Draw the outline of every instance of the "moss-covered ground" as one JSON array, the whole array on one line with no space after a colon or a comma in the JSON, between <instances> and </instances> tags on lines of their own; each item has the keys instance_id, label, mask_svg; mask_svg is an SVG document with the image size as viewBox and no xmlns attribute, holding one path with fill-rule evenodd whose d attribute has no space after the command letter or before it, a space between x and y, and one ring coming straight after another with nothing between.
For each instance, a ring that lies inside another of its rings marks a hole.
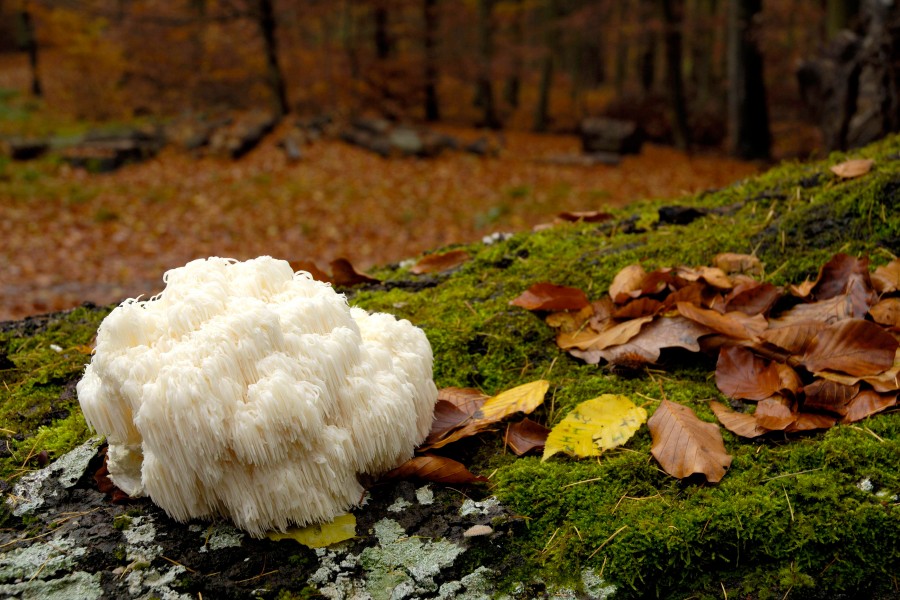
<instances>
[{"instance_id":1,"label":"moss-covered ground","mask_svg":"<svg viewBox=\"0 0 900 600\"><path fill-rule=\"evenodd\" d=\"M589 567L618 588L617 597L750 597L755 598L900 597L900 414L894 411L820 433L746 441L722 431L734 464L719 485L676 480L662 472L650 455L650 437L645 427L622 448L594 460L516 458L503 450L498 434L489 434L446 448L478 473L490 476L487 492L495 494L526 523L511 549L525 558L519 569L503 573L509 583L540 578L578 585L582 570ZM405 317L425 329L434 349L437 386L474 386L490 394L541 377L553 382L547 401L533 417L551 426L577 403L607 392L626 394L652 412L663 397L692 407L703 420L714 421L707 402L721 397L712 379L712 362L697 355L671 355L659 368L636 374L619 374L578 361L556 348L553 331L536 315L509 305L509 301L538 280L578 287L598 298L621 268L640 260L646 268L706 265L719 252L755 253L766 266L766 279L776 284L803 281L836 252L869 255L874 266L889 261L900 249L900 138L895 137L852 154L877 160L871 172L857 179L841 180L827 169L848 156L836 155L821 163L783 165L760 177L681 201L706 213L686 225L659 223L658 211L666 202L652 199L615 212L615 220L592 224L566 224L536 233L520 233L502 242L466 246L473 258L452 273L418 276L399 264L376 271L384 283L350 291L351 303ZM88 358L83 352L105 312L80 309L45 322L10 325L0 335L0 425L6 448L0 448L0 472L7 481L37 464L44 449L51 459L88 436L71 388Z\"/></svg>"}]
</instances>

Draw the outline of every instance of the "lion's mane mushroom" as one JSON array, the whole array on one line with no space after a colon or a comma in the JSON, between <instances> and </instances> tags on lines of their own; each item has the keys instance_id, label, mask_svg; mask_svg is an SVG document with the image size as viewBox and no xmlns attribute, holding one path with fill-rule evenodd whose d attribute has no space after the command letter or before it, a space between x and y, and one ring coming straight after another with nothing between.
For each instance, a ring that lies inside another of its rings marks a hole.
<instances>
[{"instance_id":1,"label":"lion's mane mushroom","mask_svg":"<svg viewBox=\"0 0 900 600\"><path fill-rule=\"evenodd\" d=\"M405 320L349 307L344 297L304 272L294 273L288 263L265 256L242 263L217 257L195 261L166 273L164 292L146 301L130 300L115 308L99 327L95 353L76 391L88 424L108 438L108 466L111 480L129 495L147 495L176 520L224 515L257 538L270 530L327 521L359 502L363 492L356 475L382 473L407 459L429 431L437 392L432 379L432 350L423 332Z\"/></svg>"}]
</instances>

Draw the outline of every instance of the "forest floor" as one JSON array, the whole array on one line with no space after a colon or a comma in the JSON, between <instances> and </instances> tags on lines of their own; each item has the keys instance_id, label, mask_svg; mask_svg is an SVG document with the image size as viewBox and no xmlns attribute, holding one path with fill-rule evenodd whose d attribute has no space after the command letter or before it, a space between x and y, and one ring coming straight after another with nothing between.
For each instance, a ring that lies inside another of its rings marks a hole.
<instances>
[{"instance_id":1,"label":"forest floor","mask_svg":"<svg viewBox=\"0 0 900 600\"><path fill-rule=\"evenodd\" d=\"M562 166L552 161L561 155L576 156L580 150L576 136L505 132L492 139L500 150L495 158L452 152L433 159L385 159L338 141L319 141L305 148L303 160L291 163L277 145L278 132L240 161L194 156L168 149L154 159L107 174L92 174L47 158L26 163L0 162L0 321L76 306L87 300L105 304L161 290L163 272L195 258L217 255L244 259L265 254L294 261L311 260L324 267L334 258L346 257L359 269L395 262L441 246L474 241L492 233L520 231L551 220L558 211L601 210L645 198L670 198L724 186L759 171L762 166L709 154L688 155L666 147L646 145L640 155L627 157L617 166ZM446 130L464 141L482 136L479 130Z\"/></svg>"}]
</instances>

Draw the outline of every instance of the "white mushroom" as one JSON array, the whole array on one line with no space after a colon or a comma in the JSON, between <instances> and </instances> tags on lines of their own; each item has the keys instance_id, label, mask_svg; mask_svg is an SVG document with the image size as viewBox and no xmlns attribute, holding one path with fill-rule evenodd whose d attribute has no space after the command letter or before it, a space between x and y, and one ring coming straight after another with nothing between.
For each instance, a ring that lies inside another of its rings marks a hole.
<instances>
[{"instance_id":1,"label":"white mushroom","mask_svg":"<svg viewBox=\"0 0 900 600\"><path fill-rule=\"evenodd\" d=\"M267 531L327 521L358 503L363 492L356 475L381 473L405 461L429 432L437 392L432 379L432 350L423 332L405 320L349 307L344 297L304 272L293 273L289 263L264 256L244 263L216 257L193 262L165 273L166 290L147 301L130 300L117 307L100 325L94 356L76 390L87 422L108 439L108 467L112 481L129 495L148 495L171 516L179 521L223 515L258 538Z\"/></svg>"}]
</instances>

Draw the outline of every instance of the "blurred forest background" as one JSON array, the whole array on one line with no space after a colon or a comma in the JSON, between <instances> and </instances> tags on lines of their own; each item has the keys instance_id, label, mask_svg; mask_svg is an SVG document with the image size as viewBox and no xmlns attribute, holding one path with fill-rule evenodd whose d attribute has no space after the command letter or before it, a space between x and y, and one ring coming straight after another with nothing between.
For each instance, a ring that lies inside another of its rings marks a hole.
<instances>
[{"instance_id":1,"label":"blurred forest background","mask_svg":"<svg viewBox=\"0 0 900 600\"><path fill-rule=\"evenodd\" d=\"M0 168L2 259L0 267L0 319L92 301L108 302L155 287L163 270L208 253L244 258L262 253L324 262L346 255L363 268L498 231L530 227L563 210L595 210L644 197L669 196L728 184L776 159L802 157L859 146L900 128L900 8L888 0L82 0L0 0L0 132L7 151Z\"/></svg>"}]
</instances>

